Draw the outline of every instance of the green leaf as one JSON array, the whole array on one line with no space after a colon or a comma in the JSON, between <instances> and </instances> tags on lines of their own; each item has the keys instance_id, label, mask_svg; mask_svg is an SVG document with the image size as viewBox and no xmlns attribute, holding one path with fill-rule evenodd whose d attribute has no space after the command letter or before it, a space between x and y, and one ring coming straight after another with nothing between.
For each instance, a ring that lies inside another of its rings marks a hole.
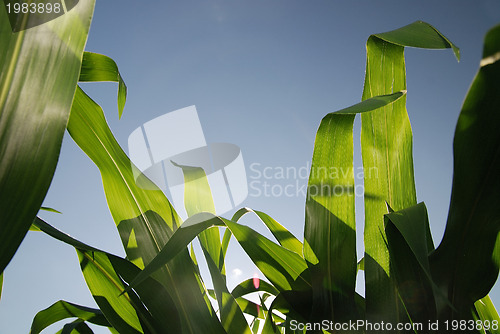
<instances>
[{"instance_id":1,"label":"green leaf","mask_svg":"<svg viewBox=\"0 0 500 334\"><path fill-rule=\"evenodd\" d=\"M107 272L105 271L103 280L112 288L103 295L93 295L100 306L104 305L102 310L107 318L114 323L118 322L117 328L123 328L123 322L113 307L110 307L123 290L117 293L115 288L125 281L129 283L140 273L140 269L128 261L85 244L56 229L37 217L33 224L40 230L56 239L75 247L77 251L91 254L95 261L97 254L101 261L97 264L98 269L104 270L103 268L107 266ZM137 312L141 322L147 327L148 333L177 333L181 330L181 326L176 307L172 299L164 287L152 278L147 278L143 283L136 286L134 292L131 292L128 300ZM95 275L90 274L85 276L87 283L91 289L100 289L95 284ZM123 298L117 301L124 304ZM116 277L120 278L121 283L119 283ZM129 330L126 326L124 330ZM139 297L135 296L136 292Z\"/></svg>"},{"instance_id":2,"label":"green leaf","mask_svg":"<svg viewBox=\"0 0 500 334\"><path fill-rule=\"evenodd\" d=\"M121 119L126 100L127 92L127 88L120 74L117 66L114 60L104 55L90 52L84 52L79 80L81 82L88 82L105 81L118 82L118 106L119 116Z\"/></svg>"},{"instance_id":3,"label":"green leaf","mask_svg":"<svg viewBox=\"0 0 500 334\"><path fill-rule=\"evenodd\" d=\"M425 323L429 321L435 321L437 318L436 305L428 257L430 251L429 244L430 231L426 208L423 202L405 209L385 215L385 229L390 258L391 274L396 279L398 292L409 318L412 323Z\"/></svg>"},{"instance_id":4,"label":"green leaf","mask_svg":"<svg viewBox=\"0 0 500 334\"><path fill-rule=\"evenodd\" d=\"M497 207L500 202L500 144L500 114L497 109L500 104L500 56L500 26L496 26L486 35L482 60L480 69L473 81L463 105L456 127L453 146L454 158L453 185L448 219L443 240L431 257L431 267L436 281L461 318L470 318L473 303L487 295L497 278L499 264L495 260L498 253L498 233L500 229L500 212ZM453 312L444 302L440 311L443 316Z\"/></svg>"},{"instance_id":5,"label":"green leaf","mask_svg":"<svg viewBox=\"0 0 500 334\"><path fill-rule=\"evenodd\" d=\"M355 195L353 161L353 125L355 114L369 112L390 104L404 96L405 91L387 95L374 97L352 106L327 115L321 122L316 137L306 201L306 218L304 234L304 254L311 270L313 285L313 308L311 312L317 320L326 319L352 318L356 308L354 300L357 269L354 200Z\"/></svg>"},{"instance_id":6,"label":"green leaf","mask_svg":"<svg viewBox=\"0 0 500 334\"><path fill-rule=\"evenodd\" d=\"M276 288L280 291L288 290L292 289L297 290L302 290L310 287L310 283L306 278L301 275L307 268L305 261L300 255L281 246L264 237L249 227L239 224L235 221L224 220L225 224L231 231L237 241L259 269ZM247 209L241 209L234 214L235 220L242 216L242 211Z\"/></svg>"},{"instance_id":7,"label":"green leaf","mask_svg":"<svg viewBox=\"0 0 500 334\"><path fill-rule=\"evenodd\" d=\"M188 218L184 223L172 236L160 252L156 258L152 260L134 281L130 285L131 289L147 277L152 274L174 258L179 250L184 248L202 231L213 226L219 226L224 224L229 228L236 239L260 270L271 282L278 290L289 290L295 288L298 290L308 286L310 287L309 283L301 274L307 267L304 260L297 254L276 244L248 227L213 215L209 213L201 213ZM235 217L241 216L241 213L236 212Z\"/></svg>"},{"instance_id":8,"label":"green leaf","mask_svg":"<svg viewBox=\"0 0 500 334\"><path fill-rule=\"evenodd\" d=\"M212 279L215 295L219 306L220 318L223 328L229 333L252 333L244 316L235 299L229 292L227 288L225 275L222 273L224 266L224 254L220 238L219 230L216 226L199 232L198 236ZM205 171L200 167L184 166L171 162L176 166L182 168L184 177L184 202L188 216L192 217L197 214L202 212L206 212L215 214L215 206L213 202L211 191Z\"/></svg>"},{"instance_id":9,"label":"green leaf","mask_svg":"<svg viewBox=\"0 0 500 334\"><path fill-rule=\"evenodd\" d=\"M13 33L4 6L0 10L0 44L2 48L0 56L0 210L3 216L0 225L0 273L4 270L26 234L42 203L53 176L78 79L83 51L86 42L94 5L94 0L80 2L74 9L54 20L27 30Z\"/></svg>"},{"instance_id":10,"label":"green leaf","mask_svg":"<svg viewBox=\"0 0 500 334\"><path fill-rule=\"evenodd\" d=\"M365 284L367 320L372 321L384 321L394 323L405 321L406 315L398 301L398 293L390 276L389 253L385 244L386 240L383 217L388 211L386 203L396 211L398 211L416 204L412 151L412 132L406 108L406 97L404 96L397 101L375 111L362 114L361 142L364 174L364 185L365 227L364 231L365 251ZM367 58L365 82L362 99L366 100L374 96L390 94L406 90L406 80L404 56L404 46L427 48L453 48L458 58L458 49L434 28L426 23L419 21L394 31L370 36L367 42Z\"/></svg>"},{"instance_id":11,"label":"green leaf","mask_svg":"<svg viewBox=\"0 0 500 334\"><path fill-rule=\"evenodd\" d=\"M54 213L62 214L63 213L55 209L48 207L42 207L44 206L40 207L40 211L41 210Z\"/></svg>"},{"instance_id":12,"label":"green leaf","mask_svg":"<svg viewBox=\"0 0 500 334\"><path fill-rule=\"evenodd\" d=\"M111 326L100 310L86 307L60 300L49 307L48 308L37 313L33 320L31 327L30 334L37 334L47 327L61 320L75 317L81 320L102 326Z\"/></svg>"},{"instance_id":13,"label":"green leaf","mask_svg":"<svg viewBox=\"0 0 500 334\"><path fill-rule=\"evenodd\" d=\"M500 317L495 307L491 301L489 294L481 299L475 302L474 306L475 308L475 313L477 313L477 320L481 320L481 324L486 325L482 328L488 330L492 334L500 334L500 327L496 325L496 330L492 325L496 320L496 324L500 324ZM482 331L481 333L487 333ZM483 328L487 326L488 328Z\"/></svg>"},{"instance_id":14,"label":"green leaf","mask_svg":"<svg viewBox=\"0 0 500 334\"><path fill-rule=\"evenodd\" d=\"M452 48L453 51L458 61L460 60L460 49L455 45L445 36L439 31L431 25L422 21L417 21L415 22L403 27L389 32L376 34L375 36L389 43L402 46L429 49L439 49Z\"/></svg>"},{"instance_id":15,"label":"green leaf","mask_svg":"<svg viewBox=\"0 0 500 334\"><path fill-rule=\"evenodd\" d=\"M94 334L94 333L87 324L83 321L79 320L76 320L72 322L65 325L64 325L63 329L56 333L57 334Z\"/></svg>"},{"instance_id":16,"label":"green leaf","mask_svg":"<svg viewBox=\"0 0 500 334\"><path fill-rule=\"evenodd\" d=\"M253 293L258 291L267 292L273 295L278 295L279 292L274 286L263 280L259 280L258 286L256 288L254 278L243 281L239 284L232 290L231 294L236 298L242 297L247 294Z\"/></svg>"},{"instance_id":17,"label":"green leaf","mask_svg":"<svg viewBox=\"0 0 500 334\"><path fill-rule=\"evenodd\" d=\"M248 208L243 208L238 211L240 215L232 218L238 220L245 214L251 212L255 213L259 218L263 222L273 235L279 243L282 246L287 249L296 253L302 257L303 247L302 243L290 232L284 227L266 213Z\"/></svg>"},{"instance_id":18,"label":"green leaf","mask_svg":"<svg viewBox=\"0 0 500 334\"><path fill-rule=\"evenodd\" d=\"M98 252L81 251L77 249L77 253L80 261L80 266L88 286L97 303L111 324L121 333L143 333L142 327L138 316L132 304L131 297L128 293L121 294L125 287L106 254Z\"/></svg>"},{"instance_id":19,"label":"green leaf","mask_svg":"<svg viewBox=\"0 0 500 334\"><path fill-rule=\"evenodd\" d=\"M101 172L105 194L111 214L117 226L129 259L140 268L144 268L160 251L180 224L180 219L163 193L151 183L146 189L138 186L135 181L131 162L116 141L107 124L101 108L79 88L76 93L68 128L73 139L94 162ZM198 333L204 331L210 331L217 333L223 330L214 311L205 299L204 292L200 287L195 267L185 247L172 261L154 276L167 290L177 306L182 325L182 333Z\"/></svg>"},{"instance_id":20,"label":"green leaf","mask_svg":"<svg viewBox=\"0 0 500 334\"><path fill-rule=\"evenodd\" d=\"M211 275L217 300L219 305L220 317L222 325L227 333L240 333L253 334L250 329L241 309L233 296L227 289L225 277L221 274L220 270L209 254L205 254L205 256ZM202 248L204 253L208 252L203 246Z\"/></svg>"},{"instance_id":21,"label":"green leaf","mask_svg":"<svg viewBox=\"0 0 500 334\"><path fill-rule=\"evenodd\" d=\"M205 171L200 167L180 165L172 161L175 166L182 169L184 178L184 204L189 217L202 212L206 212L215 214L215 206L213 200L211 191ZM210 256L221 273L224 264L224 260L223 256L219 230L215 228L203 230L198 236L202 248L207 251L203 253Z\"/></svg>"}]
</instances>

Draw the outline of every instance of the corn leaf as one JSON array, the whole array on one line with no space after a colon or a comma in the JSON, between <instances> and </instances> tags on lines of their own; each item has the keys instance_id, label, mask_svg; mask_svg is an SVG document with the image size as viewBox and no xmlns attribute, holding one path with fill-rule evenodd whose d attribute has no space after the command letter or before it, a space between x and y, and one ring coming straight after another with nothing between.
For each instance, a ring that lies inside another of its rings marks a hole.
<instances>
[{"instance_id":1,"label":"corn leaf","mask_svg":"<svg viewBox=\"0 0 500 334\"><path fill-rule=\"evenodd\" d=\"M423 323L437 320L436 303L434 296L434 285L431 276L428 255L431 250L429 246L430 229L425 204L421 203L403 210L387 214L385 218L385 229L390 258L391 274L395 277L399 295L410 320L414 323Z\"/></svg>"},{"instance_id":2,"label":"corn leaf","mask_svg":"<svg viewBox=\"0 0 500 334\"><path fill-rule=\"evenodd\" d=\"M181 326L177 311L172 299L164 287L152 278L148 278L141 284L136 286L134 291L130 291L124 300L121 296L125 287L124 282L128 283L140 273L140 269L128 261L85 244L56 229L37 217L33 224L42 231L56 239L75 247L78 253L87 257L87 261L91 258L91 266L97 273L82 270L87 283L103 313L116 328L123 330L127 333L131 330L125 323L127 320L123 317L133 308L137 312L137 316L131 319L138 318L140 323L144 325L145 333L177 333L181 330ZM118 293L116 289L121 289Z\"/></svg>"},{"instance_id":3,"label":"corn leaf","mask_svg":"<svg viewBox=\"0 0 500 334\"><path fill-rule=\"evenodd\" d=\"M416 201L412 154L412 132L406 108L406 96L401 99L376 111L362 114L361 144L364 173L364 185L365 227L364 231L365 251L365 287L367 320L372 321L384 321L394 323L407 321L403 307L398 302L398 293L390 276L389 253L386 244L383 215L388 213L386 202L396 211L415 205ZM453 48L457 57L459 56L458 49L438 31L427 23L419 21L391 32L369 36L367 43L367 58L365 82L362 99L365 100L374 96L383 95L406 90L404 51L405 46L425 48Z\"/></svg>"},{"instance_id":4,"label":"corn leaf","mask_svg":"<svg viewBox=\"0 0 500 334\"><path fill-rule=\"evenodd\" d=\"M497 326L492 326L496 320L496 324L500 324L500 317L498 313L489 296L486 296L481 299L475 302L474 307L475 305L475 313L477 314L477 318L474 320L480 320L483 325L483 331L480 333L486 333L485 330L492 334L500 334L500 328Z\"/></svg>"},{"instance_id":5,"label":"corn leaf","mask_svg":"<svg viewBox=\"0 0 500 334\"><path fill-rule=\"evenodd\" d=\"M218 227L213 227L201 231L198 236L212 279L215 294L218 304L221 323L227 333L252 333L244 316L235 299L229 292L227 288L225 274L223 274L224 262L224 255ZM184 201L187 214L191 217L199 213L204 212L215 214L215 205L214 205L211 191L205 171L201 167L185 166L177 164L173 162L175 166L182 168L184 179Z\"/></svg>"},{"instance_id":6,"label":"corn leaf","mask_svg":"<svg viewBox=\"0 0 500 334\"><path fill-rule=\"evenodd\" d=\"M312 289L313 301L311 313L317 320L328 319L349 320L357 317L354 299L355 281L357 272L354 203L353 138L353 124L356 113L366 113L390 104L404 96L405 91L393 93L395 94L374 97L352 106L327 115L321 122L316 136L306 202L306 217L304 233L304 254L310 268L313 282Z\"/></svg>"},{"instance_id":7,"label":"corn leaf","mask_svg":"<svg viewBox=\"0 0 500 334\"><path fill-rule=\"evenodd\" d=\"M105 81L118 82L118 105L119 117L123 116L122 115L126 100L127 92L127 88L120 74L116 63L110 58L104 55L90 52L84 52L82 60L81 70L79 78L79 82L88 82Z\"/></svg>"},{"instance_id":8,"label":"corn leaf","mask_svg":"<svg viewBox=\"0 0 500 334\"><path fill-rule=\"evenodd\" d=\"M233 217L233 221L236 218L238 220L245 214L251 212L255 213L259 218L263 222L279 243L283 247L287 249L296 253L302 257L303 250L303 246L301 242L290 232L284 227L266 213L248 208L242 208L239 212L240 215L238 217Z\"/></svg>"},{"instance_id":9,"label":"corn leaf","mask_svg":"<svg viewBox=\"0 0 500 334\"><path fill-rule=\"evenodd\" d=\"M72 322L67 324L58 332L55 334L94 334L94 333L88 325L83 321L79 320L76 320Z\"/></svg>"},{"instance_id":10,"label":"corn leaf","mask_svg":"<svg viewBox=\"0 0 500 334\"><path fill-rule=\"evenodd\" d=\"M263 280L259 280L259 283L257 287L255 286L255 282L253 278L244 281L238 284L230 293L236 298L243 297L241 296L259 291L263 292L267 292L273 295L278 295L279 292L274 286Z\"/></svg>"},{"instance_id":11,"label":"corn leaf","mask_svg":"<svg viewBox=\"0 0 500 334\"><path fill-rule=\"evenodd\" d=\"M27 232L41 205L53 177L79 74L83 50L86 42L95 0L83 0L74 9L52 21L13 34L4 5L0 9L0 92L0 208L2 215L0 222L0 274L4 270Z\"/></svg>"},{"instance_id":12,"label":"corn leaf","mask_svg":"<svg viewBox=\"0 0 500 334\"><path fill-rule=\"evenodd\" d=\"M30 334L37 334L47 327L61 320L69 318L77 318L82 321L85 321L102 326L111 326L100 310L86 307L60 300L49 307L48 308L37 313L33 320L31 327Z\"/></svg>"},{"instance_id":13,"label":"corn leaf","mask_svg":"<svg viewBox=\"0 0 500 334\"><path fill-rule=\"evenodd\" d=\"M135 183L131 162L116 141L107 124L101 108L79 88L76 93L68 128L73 139L94 162L101 171L104 189L110 211L117 226L129 259L140 268L144 268L160 251L180 224L180 219L163 193L152 184L145 190ZM218 333L223 330L213 309L207 304L198 280L196 270L186 248L153 277L167 289L177 307L182 325L182 332L189 333L209 332Z\"/></svg>"},{"instance_id":14,"label":"corn leaf","mask_svg":"<svg viewBox=\"0 0 500 334\"><path fill-rule=\"evenodd\" d=\"M498 110L500 103L500 32L500 26L496 26L486 35L481 66L469 90L457 123L453 145L454 157L453 185L448 219L443 240L431 258L433 276L457 312L453 317L470 318L473 303L482 298L489 292L497 278L499 270L498 253L498 233L500 229L500 212L498 208L500 197L500 135L498 129L500 125L500 114ZM443 302L440 314L445 316L455 312Z\"/></svg>"}]
</instances>

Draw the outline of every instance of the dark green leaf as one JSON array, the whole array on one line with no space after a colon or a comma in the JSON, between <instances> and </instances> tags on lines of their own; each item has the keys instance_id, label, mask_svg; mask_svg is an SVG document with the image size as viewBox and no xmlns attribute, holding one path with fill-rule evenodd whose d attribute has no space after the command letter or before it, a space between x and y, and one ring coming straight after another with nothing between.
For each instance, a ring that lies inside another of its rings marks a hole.
<instances>
[{"instance_id":1,"label":"dark green leaf","mask_svg":"<svg viewBox=\"0 0 500 334\"><path fill-rule=\"evenodd\" d=\"M475 301L484 297L489 292L496 280L499 272L498 265L494 260L494 253L497 248L497 236L500 229L500 212L497 207L500 202L500 134L500 114L498 110L500 102L500 25L487 32L485 40L482 65L471 86L465 100L457 123L453 147L454 158L453 186L447 224L443 240L431 258L433 276L461 317L470 318L472 305ZM453 311L443 303L442 315Z\"/></svg>"},{"instance_id":2,"label":"dark green leaf","mask_svg":"<svg viewBox=\"0 0 500 334\"><path fill-rule=\"evenodd\" d=\"M2 216L0 223L0 273L4 270L26 234L42 203L53 176L78 79L83 51L86 41L94 6L94 0L80 2L73 10L53 21L14 34L3 6L0 11L0 187L0 209Z\"/></svg>"},{"instance_id":3,"label":"dark green leaf","mask_svg":"<svg viewBox=\"0 0 500 334\"><path fill-rule=\"evenodd\" d=\"M436 305L428 258L429 251L428 240L430 234L426 207L422 202L416 205L403 210L387 214L385 218L385 228L390 258L391 275L394 275L397 285L398 292L410 320L414 323L423 323L437 320Z\"/></svg>"}]
</instances>

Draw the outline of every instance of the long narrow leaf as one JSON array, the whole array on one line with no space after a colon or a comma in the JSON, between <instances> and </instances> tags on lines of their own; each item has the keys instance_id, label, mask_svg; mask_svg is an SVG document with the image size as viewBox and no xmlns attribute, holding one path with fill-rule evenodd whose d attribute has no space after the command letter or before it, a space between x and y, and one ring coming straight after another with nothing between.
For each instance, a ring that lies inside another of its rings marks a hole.
<instances>
[{"instance_id":1,"label":"long narrow leaf","mask_svg":"<svg viewBox=\"0 0 500 334\"><path fill-rule=\"evenodd\" d=\"M355 190L353 164L353 124L356 113L366 113L395 102L405 95L404 91L388 95L374 97L352 106L327 115L323 119L317 132L306 201L306 218L304 234L304 254L312 273L313 287L313 308L310 313L319 321L323 319L336 319L340 321L356 318L355 296L355 280L357 272L354 203Z\"/></svg>"},{"instance_id":2,"label":"long narrow leaf","mask_svg":"<svg viewBox=\"0 0 500 334\"><path fill-rule=\"evenodd\" d=\"M104 55L90 52L84 52L82 60L81 73L80 71L79 81L84 82L109 81L114 82L118 82L118 105L119 117L123 116L122 115L126 100L127 92L127 88L120 74L116 63L110 58Z\"/></svg>"},{"instance_id":3,"label":"long narrow leaf","mask_svg":"<svg viewBox=\"0 0 500 334\"><path fill-rule=\"evenodd\" d=\"M39 334L42 330L58 321L69 318L73 318L75 317L81 320L102 326L110 327L111 326L99 309L94 309L86 307L60 300L46 309L39 312L37 314L33 320L31 327L30 334Z\"/></svg>"},{"instance_id":4,"label":"long narrow leaf","mask_svg":"<svg viewBox=\"0 0 500 334\"><path fill-rule=\"evenodd\" d=\"M165 196L159 189L149 190L139 187L135 182L131 162L117 143L108 126L101 108L79 88L76 93L68 128L73 139L94 162L101 171L104 189L110 211L117 226L128 256L132 262L142 268L152 260L167 242L175 229L180 225L180 219ZM207 304L199 284L195 268L186 248L171 262L154 277L165 286L178 308L183 330L187 333L197 333L207 331L217 333L223 330L211 306ZM156 189L152 183L150 189Z\"/></svg>"},{"instance_id":5,"label":"long narrow leaf","mask_svg":"<svg viewBox=\"0 0 500 334\"><path fill-rule=\"evenodd\" d=\"M81 253L90 254L94 261L99 260L94 266L104 274L100 280L95 280L96 275L88 274L84 277L91 290L103 290L98 284L107 283L109 289L104 289L104 294L94 295L98 304L104 306L102 310L105 316L113 322L118 322L118 328L122 327L122 318L116 319L116 310L108 305L120 303L124 305L121 309L130 309L128 303L138 312L140 320L146 327L148 333L176 333L180 331L181 326L176 306L168 293L163 286L151 278L147 278L143 283L136 286L134 292L130 292L130 298L118 299L123 291L124 287L123 282L129 283L139 274L140 269L128 261L85 244L58 230L37 217L34 224L38 229L54 238L74 247ZM123 286L117 294L116 288ZM136 292L139 297L135 297Z\"/></svg>"},{"instance_id":6,"label":"long narrow leaf","mask_svg":"<svg viewBox=\"0 0 500 334\"><path fill-rule=\"evenodd\" d=\"M241 216L237 217L238 221L242 215L250 212L254 212L259 218L263 222L273 235L280 244L281 246L302 256L303 246L301 242L290 232L284 227L266 213L248 208L244 208L238 211Z\"/></svg>"},{"instance_id":7,"label":"long narrow leaf","mask_svg":"<svg viewBox=\"0 0 500 334\"><path fill-rule=\"evenodd\" d=\"M25 30L13 34L4 6L0 7L0 122L0 209L2 216L0 223L0 274L4 270L27 232L41 205L53 176L78 79L83 51L86 42L95 0L82 0L73 10L47 23Z\"/></svg>"},{"instance_id":8,"label":"long narrow leaf","mask_svg":"<svg viewBox=\"0 0 500 334\"><path fill-rule=\"evenodd\" d=\"M361 142L364 173L364 185L365 227L364 231L365 251L365 284L367 320L372 321L384 321L394 323L407 321L405 311L398 303L398 294L390 276L389 254L385 242L383 215L387 213L386 201L396 212L416 204L416 195L414 179L412 152L412 133L406 107L406 98L404 97L394 103L372 112L362 114ZM367 42L367 58L365 82L362 100L378 95L389 94L406 89L406 80L404 56L404 46L426 48L453 48L458 59L458 49L433 27L426 23L418 21L402 28L390 32L370 36Z\"/></svg>"},{"instance_id":9,"label":"long narrow leaf","mask_svg":"<svg viewBox=\"0 0 500 334\"><path fill-rule=\"evenodd\" d=\"M469 90L457 123L453 145L454 155L453 187L447 224L443 240L431 258L433 273L438 284L458 312L454 317L470 318L473 303L487 294L497 279L499 264L494 258L498 252L497 236L500 230L500 212L497 207L500 202L500 144L500 114L497 109L500 104L500 41L500 26L496 26L486 35L481 66ZM441 316L454 312L442 302Z\"/></svg>"}]
</instances>

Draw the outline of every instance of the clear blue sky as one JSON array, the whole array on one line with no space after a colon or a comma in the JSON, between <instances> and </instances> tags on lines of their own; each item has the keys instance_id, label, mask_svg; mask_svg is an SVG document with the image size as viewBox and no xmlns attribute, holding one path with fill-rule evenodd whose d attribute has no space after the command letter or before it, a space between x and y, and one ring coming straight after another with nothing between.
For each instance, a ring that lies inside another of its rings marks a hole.
<instances>
[{"instance_id":1,"label":"clear blue sky","mask_svg":"<svg viewBox=\"0 0 500 334\"><path fill-rule=\"evenodd\" d=\"M452 139L461 104L481 58L483 36L489 28L500 21L500 2L491 0L477 1L417 1L254 0L113 1L98 0L86 50L108 55L116 61L129 89L128 101L121 121L117 118L116 84L84 84L84 89L102 105L115 136L126 150L129 133L145 122L175 109L196 105L207 142L232 142L241 148L249 178L253 176L249 166L299 168L310 164L316 130L323 115L360 101L365 69L365 43L370 34L388 31L421 19L433 25L461 48L462 60L458 64L450 50L440 51L407 49L406 54L408 93L408 109L414 135L414 158L418 200L427 203L435 244L439 243L444 229L450 197L452 173ZM83 279L74 249L39 233L29 233L5 273L4 291L0 303L0 334L27 333L35 313L60 299L90 306L95 305ZM62 215L44 213L43 217L50 223L91 245L120 255L124 254L116 229L107 208L98 170L66 135L56 174L44 204L62 211ZM242 205L266 212L302 239L305 198L300 196L250 196ZM227 261L229 285L253 276L254 268L233 240ZM283 180L269 179L270 184L305 184L308 180L288 178ZM359 119L355 128L356 162L359 167ZM358 230L363 224L362 200L357 200ZM255 219L245 219L245 223L268 235ZM500 288L493 292L493 301L500 305ZM61 327L47 330L54 332Z\"/></svg>"}]
</instances>

